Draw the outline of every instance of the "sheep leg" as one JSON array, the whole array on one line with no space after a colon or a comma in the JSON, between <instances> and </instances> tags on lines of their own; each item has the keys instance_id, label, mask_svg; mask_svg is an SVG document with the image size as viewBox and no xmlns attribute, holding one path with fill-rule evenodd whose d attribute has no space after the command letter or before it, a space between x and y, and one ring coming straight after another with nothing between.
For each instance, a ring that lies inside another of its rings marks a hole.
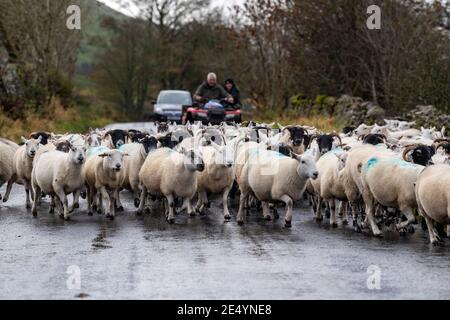
<instances>
[{"instance_id":1,"label":"sheep leg","mask_svg":"<svg viewBox=\"0 0 450 320\"><path fill-rule=\"evenodd\" d=\"M114 191L115 205L115 209L116 207L119 212L120 212L124 210L124 208L120 200L120 191L121 190L117 189Z\"/></svg>"},{"instance_id":2,"label":"sheep leg","mask_svg":"<svg viewBox=\"0 0 450 320\"><path fill-rule=\"evenodd\" d=\"M262 202L262 208L264 219L267 221L271 221L273 219L270 213L270 209L269 204L268 202Z\"/></svg>"},{"instance_id":3,"label":"sheep leg","mask_svg":"<svg viewBox=\"0 0 450 320\"><path fill-rule=\"evenodd\" d=\"M434 227L432 220L427 216L424 215L425 220L428 228L430 239L430 243L434 245L436 245L440 243L441 241L440 237L439 237L437 232L435 228Z\"/></svg>"},{"instance_id":4,"label":"sheep leg","mask_svg":"<svg viewBox=\"0 0 450 320\"><path fill-rule=\"evenodd\" d=\"M116 211L116 206L117 200L116 196L118 193L117 189L110 191L110 219L113 220L114 220Z\"/></svg>"},{"instance_id":5,"label":"sheep leg","mask_svg":"<svg viewBox=\"0 0 450 320\"><path fill-rule=\"evenodd\" d=\"M80 190L76 190L78 191L73 192L73 200L72 209L71 207L70 212L74 212L75 210L76 209L80 207L79 203L79 199L81 191Z\"/></svg>"},{"instance_id":6,"label":"sheep leg","mask_svg":"<svg viewBox=\"0 0 450 320\"><path fill-rule=\"evenodd\" d=\"M187 212L191 217L196 216L196 214L195 210L193 210L191 202L191 199L189 198L185 198L184 201L183 207L186 207L187 211Z\"/></svg>"},{"instance_id":7,"label":"sheep leg","mask_svg":"<svg viewBox=\"0 0 450 320\"><path fill-rule=\"evenodd\" d=\"M336 207L335 200L333 199L329 199L328 202L327 201L330 211L330 225L334 228L336 228L338 226L336 220Z\"/></svg>"},{"instance_id":8,"label":"sheep leg","mask_svg":"<svg viewBox=\"0 0 450 320\"><path fill-rule=\"evenodd\" d=\"M415 220L415 218L411 208L406 208L403 210L401 210L404 215L406 216L407 220L396 225L398 231L399 230L406 228L409 225L413 223Z\"/></svg>"},{"instance_id":9,"label":"sheep leg","mask_svg":"<svg viewBox=\"0 0 450 320\"><path fill-rule=\"evenodd\" d=\"M418 204L418 208L419 214L423 217L425 221L429 232L430 242L430 243L434 245L438 245L441 241L440 237L439 237L437 232L435 228L434 229L433 221L426 215L424 210L421 206L419 202Z\"/></svg>"},{"instance_id":10,"label":"sheep leg","mask_svg":"<svg viewBox=\"0 0 450 320\"><path fill-rule=\"evenodd\" d=\"M171 194L170 194L166 196L168 204L168 207L169 213L167 217L167 222L168 220L169 224L173 224L175 220L174 219L174 209L175 205L174 196Z\"/></svg>"},{"instance_id":11,"label":"sheep leg","mask_svg":"<svg viewBox=\"0 0 450 320\"><path fill-rule=\"evenodd\" d=\"M198 199L197 206L196 210L198 211L200 215L204 215L204 209L206 205L207 201L208 203L207 195L206 191L200 191L198 194Z\"/></svg>"},{"instance_id":12,"label":"sheep leg","mask_svg":"<svg viewBox=\"0 0 450 320\"><path fill-rule=\"evenodd\" d=\"M222 198L224 213L224 218L227 222L228 221L232 218L231 217L228 206L228 197L231 190L231 187L227 188L223 191Z\"/></svg>"},{"instance_id":13,"label":"sheep leg","mask_svg":"<svg viewBox=\"0 0 450 320\"><path fill-rule=\"evenodd\" d=\"M93 203L93 193L90 187L88 185L86 188L86 194L88 209L88 215L91 216L93 215L92 205Z\"/></svg>"},{"instance_id":14,"label":"sheep leg","mask_svg":"<svg viewBox=\"0 0 450 320\"><path fill-rule=\"evenodd\" d=\"M243 225L244 223L244 214L245 206L248 195L248 193L244 192L241 189L241 193L239 201L239 208L237 218L238 225Z\"/></svg>"},{"instance_id":15,"label":"sheep leg","mask_svg":"<svg viewBox=\"0 0 450 320\"><path fill-rule=\"evenodd\" d=\"M370 201L366 201L366 219L369 223L373 233L375 236L379 236L381 235L381 231L380 231L376 222L374 218L374 212L375 210L373 202L369 200Z\"/></svg>"},{"instance_id":16,"label":"sheep leg","mask_svg":"<svg viewBox=\"0 0 450 320\"><path fill-rule=\"evenodd\" d=\"M279 199L282 201L286 204L285 224L286 229L287 228L291 228L292 224L293 205L293 201L288 195L284 195Z\"/></svg>"},{"instance_id":17,"label":"sheep leg","mask_svg":"<svg viewBox=\"0 0 450 320\"><path fill-rule=\"evenodd\" d=\"M101 196L102 200L102 206L105 212L106 217L110 217L111 213L111 202L110 197L108 192L104 186L103 185L100 189Z\"/></svg>"},{"instance_id":18,"label":"sheep leg","mask_svg":"<svg viewBox=\"0 0 450 320\"><path fill-rule=\"evenodd\" d=\"M50 196L51 200L51 201L49 209L49 214L54 214L55 210L56 203L55 202L55 196L53 195Z\"/></svg>"},{"instance_id":19,"label":"sheep leg","mask_svg":"<svg viewBox=\"0 0 450 320\"><path fill-rule=\"evenodd\" d=\"M349 203L346 201L341 201L339 210L342 215L343 224L346 225L348 224L348 213Z\"/></svg>"},{"instance_id":20,"label":"sheep leg","mask_svg":"<svg viewBox=\"0 0 450 320\"><path fill-rule=\"evenodd\" d=\"M69 213L68 201L67 196L63 189L59 189L55 190L57 197L62 203L63 207L63 218L66 220L70 220Z\"/></svg>"},{"instance_id":21,"label":"sheep leg","mask_svg":"<svg viewBox=\"0 0 450 320\"><path fill-rule=\"evenodd\" d=\"M31 209L31 204L30 195L32 199L33 197L33 193L32 191L30 182L26 181L24 183L26 195L26 207L27 209Z\"/></svg>"},{"instance_id":22,"label":"sheep leg","mask_svg":"<svg viewBox=\"0 0 450 320\"><path fill-rule=\"evenodd\" d=\"M7 202L8 201L11 190L14 183L14 179L10 179L7 184L7 186L5 194L3 198L3 202Z\"/></svg>"},{"instance_id":23,"label":"sheep leg","mask_svg":"<svg viewBox=\"0 0 450 320\"><path fill-rule=\"evenodd\" d=\"M317 196L317 200L316 215L316 219L317 221L321 221L323 220L322 209L322 198L319 196Z\"/></svg>"},{"instance_id":24,"label":"sheep leg","mask_svg":"<svg viewBox=\"0 0 450 320\"><path fill-rule=\"evenodd\" d=\"M41 190L39 186L37 185L33 185L34 191L34 198L33 202L32 211L33 217L37 217L37 206L39 202L39 200L41 196Z\"/></svg>"},{"instance_id":25,"label":"sheep leg","mask_svg":"<svg viewBox=\"0 0 450 320\"><path fill-rule=\"evenodd\" d=\"M142 215L144 211L145 204L147 196L147 188L144 186L141 187L141 192L139 202L139 206L137 211L137 215Z\"/></svg>"}]
</instances>

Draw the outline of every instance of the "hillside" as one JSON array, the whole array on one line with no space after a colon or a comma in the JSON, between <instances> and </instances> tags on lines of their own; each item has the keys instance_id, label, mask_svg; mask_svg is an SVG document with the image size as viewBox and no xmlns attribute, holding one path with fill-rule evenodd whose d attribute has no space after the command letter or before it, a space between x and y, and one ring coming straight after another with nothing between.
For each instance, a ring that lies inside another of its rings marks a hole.
<instances>
[{"instance_id":1,"label":"hillside","mask_svg":"<svg viewBox=\"0 0 450 320\"><path fill-rule=\"evenodd\" d=\"M95 60L95 56L100 52L101 48L98 40L100 39L108 42L112 36L111 32L101 26L103 19L107 17L111 17L118 20L133 19L101 3L94 0L81 0L84 12L88 12L88 16L82 20L82 29L83 35L77 61L76 72L76 80L77 84L81 85L87 81L86 76L92 69Z\"/></svg>"}]
</instances>

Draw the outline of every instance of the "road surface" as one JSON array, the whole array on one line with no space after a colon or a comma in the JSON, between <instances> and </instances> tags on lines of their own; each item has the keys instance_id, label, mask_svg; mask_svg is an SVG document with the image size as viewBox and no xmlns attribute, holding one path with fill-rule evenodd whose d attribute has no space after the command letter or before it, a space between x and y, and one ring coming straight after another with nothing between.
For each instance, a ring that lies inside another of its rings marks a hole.
<instances>
[{"instance_id":1,"label":"road surface","mask_svg":"<svg viewBox=\"0 0 450 320\"><path fill-rule=\"evenodd\" d=\"M9 202L0 205L0 299L117 299L121 298L148 299L450 299L450 247L447 240L445 247L434 247L428 244L427 236L419 227L415 234L395 240L377 239L368 235L354 233L350 227L341 225L336 229L329 228L325 223L319 224L314 221L311 209L300 204L296 206L292 229L284 229L282 219L274 223L263 220L260 213L253 211L243 227L238 226L234 217L231 222L224 224L219 204L214 203L206 216L188 217L185 213L177 216L175 225L167 225L158 205L154 206L151 214L137 217L129 193L121 192L126 211L119 213L113 222L101 216L87 217L84 200L81 207L68 222L48 213L48 203L46 199L36 219L24 207L24 192L21 186L15 186ZM237 204L232 202L233 213Z\"/></svg>"}]
</instances>

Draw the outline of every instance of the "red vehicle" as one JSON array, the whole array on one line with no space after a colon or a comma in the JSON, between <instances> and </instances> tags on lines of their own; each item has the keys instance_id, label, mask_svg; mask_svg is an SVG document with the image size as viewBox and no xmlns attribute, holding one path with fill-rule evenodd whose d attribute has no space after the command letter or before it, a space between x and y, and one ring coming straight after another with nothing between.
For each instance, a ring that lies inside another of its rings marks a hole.
<instances>
[{"instance_id":1,"label":"red vehicle","mask_svg":"<svg viewBox=\"0 0 450 320\"><path fill-rule=\"evenodd\" d=\"M216 100L211 100L206 103L202 105L184 106L183 105L182 123L185 124L189 121L190 122L201 121L205 124L211 123L212 124L219 124L223 122L231 122L240 123L242 119L241 118L241 111L240 107L233 107L229 105L223 100L220 101Z\"/></svg>"}]
</instances>

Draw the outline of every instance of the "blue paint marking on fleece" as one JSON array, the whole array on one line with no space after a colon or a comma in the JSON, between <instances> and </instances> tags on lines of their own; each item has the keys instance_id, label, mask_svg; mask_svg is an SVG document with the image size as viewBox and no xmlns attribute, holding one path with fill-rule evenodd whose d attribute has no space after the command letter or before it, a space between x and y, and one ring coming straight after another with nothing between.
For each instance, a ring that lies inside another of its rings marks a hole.
<instances>
[{"instance_id":1,"label":"blue paint marking on fleece","mask_svg":"<svg viewBox=\"0 0 450 320\"><path fill-rule=\"evenodd\" d=\"M263 150L266 151L263 153L261 153L262 150L258 148L253 148L255 149L251 149L249 153L249 157L254 157L263 156L267 157L268 155L275 158L286 158L287 156L275 151L268 151L268 153L266 153L267 150Z\"/></svg>"},{"instance_id":2,"label":"blue paint marking on fleece","mask_svg":"<svg viewBox=\"0 0 450 320\"><path fill-rule=\"evenodd\" d=\"M98 155L102 153L110 151L110 149L104 146L100 146L96 147L89 147L86 154L88 158L89 157L94 156L94 155Z\"/></svg>"}]
</instances>

